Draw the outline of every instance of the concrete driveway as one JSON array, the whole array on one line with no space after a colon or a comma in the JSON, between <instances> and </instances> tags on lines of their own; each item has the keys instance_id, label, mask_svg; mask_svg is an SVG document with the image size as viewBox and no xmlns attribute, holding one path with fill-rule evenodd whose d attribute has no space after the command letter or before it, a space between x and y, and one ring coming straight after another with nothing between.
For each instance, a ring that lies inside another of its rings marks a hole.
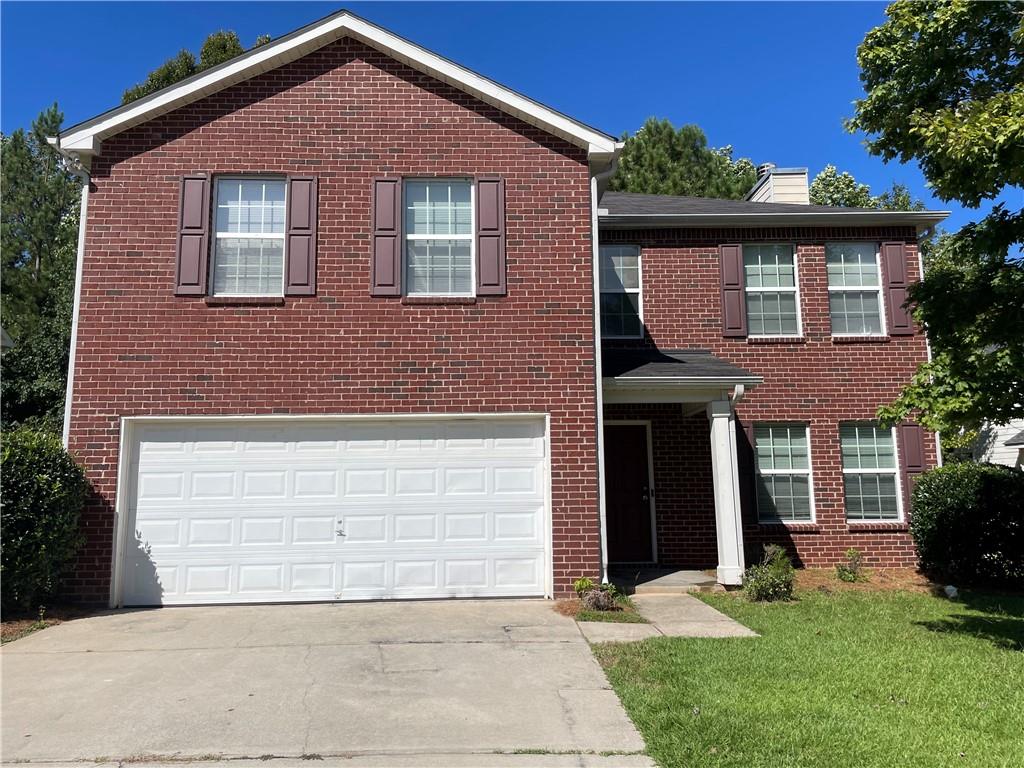
<instances>
[{"instance_id":1,"label":"concrete driveway","mask_svg":"<svg viewBox=\"0 0 1024 768\"><path fill-rule=\"evenodd\" d=\"M547 601L464 601L175 608L115 612L62 624L5 646L2 651L2 757L4 761L201 761L318 758L348 766L373 765L603 765L650 766L643 744L573 621L557 615Z\"/></svg>"}]
</instances>

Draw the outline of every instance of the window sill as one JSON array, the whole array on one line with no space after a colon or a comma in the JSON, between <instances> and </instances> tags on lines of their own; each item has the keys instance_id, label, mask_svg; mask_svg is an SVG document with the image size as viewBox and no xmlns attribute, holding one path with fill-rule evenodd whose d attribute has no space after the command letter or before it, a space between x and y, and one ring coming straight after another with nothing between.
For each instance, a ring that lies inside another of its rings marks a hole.
<instances>
[{"instance_id":1,"label":"window sill","mask_svg":"<svg viewBox=\"0 0 1024 768\"><path fill-rule=\"evenodd\" d=\"M204 302L209 306L282 306L286 303L284 297L276 296L206 296Z\"/></svg>"},{"instance_id":2,"label":"window sill","mask_svg":"<svg viewBox=\"0 0 1024 768\"><path fill-rule=\"evenodd\" d=\"M862 522L854 521L847 521L847 532L854 533L887 532L904 532L909 531L909 526L906 522L898 521L866 521Z\"/></svg>"},{"instance_id":3,"label":"window sill","mask_svg":"<svg viewBox=\"0 0 1024 768\"><path fill-rule=\"evenodd\" d=\"M768 345L779 344L805 344L807 341L806 337L800 336L747 336L747 344L756 345L764 344Z\"/></svg>"},{"instance_id":4,"label":"window sill","mask_svg":"<svg viewBox=\"0 0 1024 768\"><path fill-rule=\"evenodd\" d=\"M809 522L795 522L781 521L759 520L757 526L769 530L777 530L784 529L789 532L797 534L805 533L809 534L816 533L820 533L821 529L817 523Z\"/></svg>"},{"instance_id":5,"label":"window sill","mask_svg":"<svg viewBox=\"0 0 1024 768\"><path fill-rule=\"evenodd\" d=\"M882 344L889 343L890 337L886 335L864 335L838 336L834 335L830 337L834 344L850 344L848 343L859 344L869 343Z\"/></svg>"},{"instance_id":6,"label":"window sill","mask_svg":"<svg viewBox=\"0 0 1024 768\"><path fill-rule=\"evenodd\" d=\"M476 297L470 296L404 296L401 300L402 305L472 305L477 303Z\"/></svg>"}]
</instances>

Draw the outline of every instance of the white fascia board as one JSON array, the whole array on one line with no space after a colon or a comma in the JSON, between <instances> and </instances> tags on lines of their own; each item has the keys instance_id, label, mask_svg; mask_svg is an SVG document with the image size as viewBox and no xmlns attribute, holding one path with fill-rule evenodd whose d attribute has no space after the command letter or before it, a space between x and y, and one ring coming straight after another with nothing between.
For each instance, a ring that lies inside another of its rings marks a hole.
<instances>
[{"instance_id":1,"label":"white fascia board","mask_svg":"<svg viewBox=\"0 0 1024 768\"><path fill-rule=\"evenodd\" d=\"M949 211L902 212L881 211L846 211L825 213L805 212L780 213L658 214L607 215L600 218L601 226L617 229L628 229L678 227L708 227L731 226L747 227L772 225L781 226L827 226L904 225L916 227L921 231L940 223L950 215Z\"/></svg>"},{"instance_id":2,"label":"white fascia board","mask_svg":"<svg viewBox=\"0 0 1024 768\"><path fill-rule=\"evenodd\" d=\"M249 51L228 62L124 106L110 111L72 127L60 134L60 145L69 151L99 153L99 141L228 87L296 60L342 37L351 36L414 68L464 91L508 113L596 154L614 154L621 145L612 137L585 125L347 12L341 12L281 38Z\"/></svg>"},{"instance_id":3,"label":"white fascia board","mask_svg":"<svg viewBox=\"0 0 1024 768\"><path fill-rule=\"evenodd\" d=\"M619 376L603 378L603 386L620 389L671 389L732 387L739 384L750 387L755 386L763 382L763 378L759 376L709 377L688 376L690 377Z\"/></svg>"}]
</instances>

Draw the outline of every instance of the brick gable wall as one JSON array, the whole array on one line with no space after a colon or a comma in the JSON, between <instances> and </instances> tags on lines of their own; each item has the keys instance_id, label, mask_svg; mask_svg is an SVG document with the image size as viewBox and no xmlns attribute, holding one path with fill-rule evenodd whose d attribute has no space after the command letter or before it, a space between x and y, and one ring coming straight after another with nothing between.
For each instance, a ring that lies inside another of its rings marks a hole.
<instances>
[{"instance_id":1,"label":"brick gable wall","mask_svg":"<svg viewBox=\"0 0 1024 768\"><path fill-rule=\"evenodd\" d=\"M87 540L70 587L79 599L105 603L110 585L120 417L135 415L550 412L555 588L563 594L578 575L596 575L599 552L597 500L589 180L585 152L346 38L301 59L109 139L94 164L86 239L70 448L86 468L95 492L82 520ZM307 173L319 178L318 295L266 306L174 296L174 265L179 181L183 173ZM369 297L370 189L374 175L502 176L507 186L508 295L444 305Z\"/></svg>"},{"instance_id":2,"label":"brick gable wall","mask_svg":"<svg viewBox=\"0 0 1024 768\"><path fill-rule=\"evenodd\" d=\"M703 348L764 378L764 383L751 390L736 409L740 422L800 421L810 423L816 518L814 525L759 525L754 510L744 509L744 538L749 551L770 540L787 545L805 566L831 565L851 546L864 551L871 566L911 566L916 561L906 524L850 525L846 523L838 433L839 421L872 420L879 405L891 401L927 354L924 335L863 339L832 339L830 327L824 245L827 240L906 241L910 276L918 275L918 252L914 230L903 228L783 228L771 229L602 231L601 242L641 245L645 338L639 342L609 341L605 347L654 346L661 348ZM722 337L718 244L767 241L795 243L798 263L803 339L797 342ZM707 543L707 520L713 521L713 503L704 492L661 493L660 484L701 486L701 480L669 471L663 459L660 480L656 458L656 487L662 508L657 508L659 524L673 506L672 498L688 499L677 507L679 519L693 522L687 533L684 522L671 521L671 533L659 547L665 562L703 568L715 548ZM658 423L671 432L664 442L687 441L684 454L694 453L689 443L698 440L699 450L709 451L707 434L662 412L667 406L608 406L604 411L609 418L652 418L656 452ZM926 466L936 463L934 435L925 434ZM705 473L710 484L710 458Z\"/></svg>"}]
</instances>

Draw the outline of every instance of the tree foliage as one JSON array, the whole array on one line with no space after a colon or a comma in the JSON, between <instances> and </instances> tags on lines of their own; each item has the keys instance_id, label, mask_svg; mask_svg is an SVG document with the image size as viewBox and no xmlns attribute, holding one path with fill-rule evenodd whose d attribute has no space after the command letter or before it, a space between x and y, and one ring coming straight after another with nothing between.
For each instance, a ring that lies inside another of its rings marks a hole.
<instances>
[{"instance_id":1,"label":"tree foliage","mask_svg":"<svg viewBox=\"0 0 1024 768\"><path fill-rule=\"evenodd\" d=\"M1021 57L1024 42L1024 9L1017 3L1005 1L980 3L963 0L898 1L886 8L887 22L869 32L857 52L866 98L856 101L856 112L848 127L868 134L868 151L887 160L916 161L940 198L975 206L982 200L994 198L1005 185L1024 186L1024 62Z\"/></svg>"},{"instance_id":2,"label":"tree foliage","mask_svg":"<svg viewBox=\"0 0 1024 768\"><path fill-rule=\"evenodd\" d=\"M2 355L0 379L4 424L39 419L47 426L59 424L62 414L67 367L74 280L80 182L65 169L60 157L46 141L46 137L58 134L63 117L55 104L40 114L29 131L19 130L2 139L2 201L0 205L2 224L2 321L15 346Z\"/></svg>"},{"instance_id":3,"label":"tree foliage","mask_svg":"<svg viewBox=\"0 0 1024 768\"><path fill-rule=\"evenodd\" d=\"M938 197L974 207L1024 183L1024 8L1011 2L975 3L964 0L913 2L899 1L886 8L887 22L869 33L857 51L866 97L856 102L856 112L847 127L867 133L867 150L887 160L917 161ZM983 420L999 423L1024 416L1024 261L1020 256L1024 236L1024 211L1009 211L999 204L987 217L939 240L927 255L925 279L909 291L917 318L923 323L934 351L934 361L922 366L896 402L879 411L884 420L893 421L920 410L922 422L935 429L972 428Z\"/></svg>"},{"instance_id":4,"label":"tree foliage","mask_svg":"<svg viewBox=\"0 0 1024 768\"><path fill-rule=\"evenodd\" d=\"M732 160L732 146L717 148L710 147L703 131L697 125L685 125L677 129L666 119L660 120L652 117L632 136L623 136L625 145L621 153L618 169L609 186L611 190L653 194L740 199L747 193L757 179L753 162L745 158Z\"/></svg>"},{"instance_id":5,"label":"tree foliage","mask_svg":"<svg viewBox=\"0 0 1024 768\"><path fill-rule=\"evenodd\" d=\"M860 183L848 172L839 173L835 166L828 165L814 178L809 187L809 196L811 204L831 206L863 208L896 211L924 210L925 206L922 201L913 197L905 185L894 183L890 189L877 196L872 195L869 185Z\"/></svg>"},{"instance_id":6,"label":"tree foliage","mask_svg":"<svg viewBox=\"0 0 1024 768\"><path fill-rule=\"evenodd\" d=\"M236 32L228 30L220 30L209 35L201 46L198 61L193 53L184 49L148 74L146 80L127 89L123 94L122 103L126 104L180 81L192 75L223 63L245 52ZM256 38L253 48L266 44L271 38L265 34Z\"/></svg>"}]
</instances>

